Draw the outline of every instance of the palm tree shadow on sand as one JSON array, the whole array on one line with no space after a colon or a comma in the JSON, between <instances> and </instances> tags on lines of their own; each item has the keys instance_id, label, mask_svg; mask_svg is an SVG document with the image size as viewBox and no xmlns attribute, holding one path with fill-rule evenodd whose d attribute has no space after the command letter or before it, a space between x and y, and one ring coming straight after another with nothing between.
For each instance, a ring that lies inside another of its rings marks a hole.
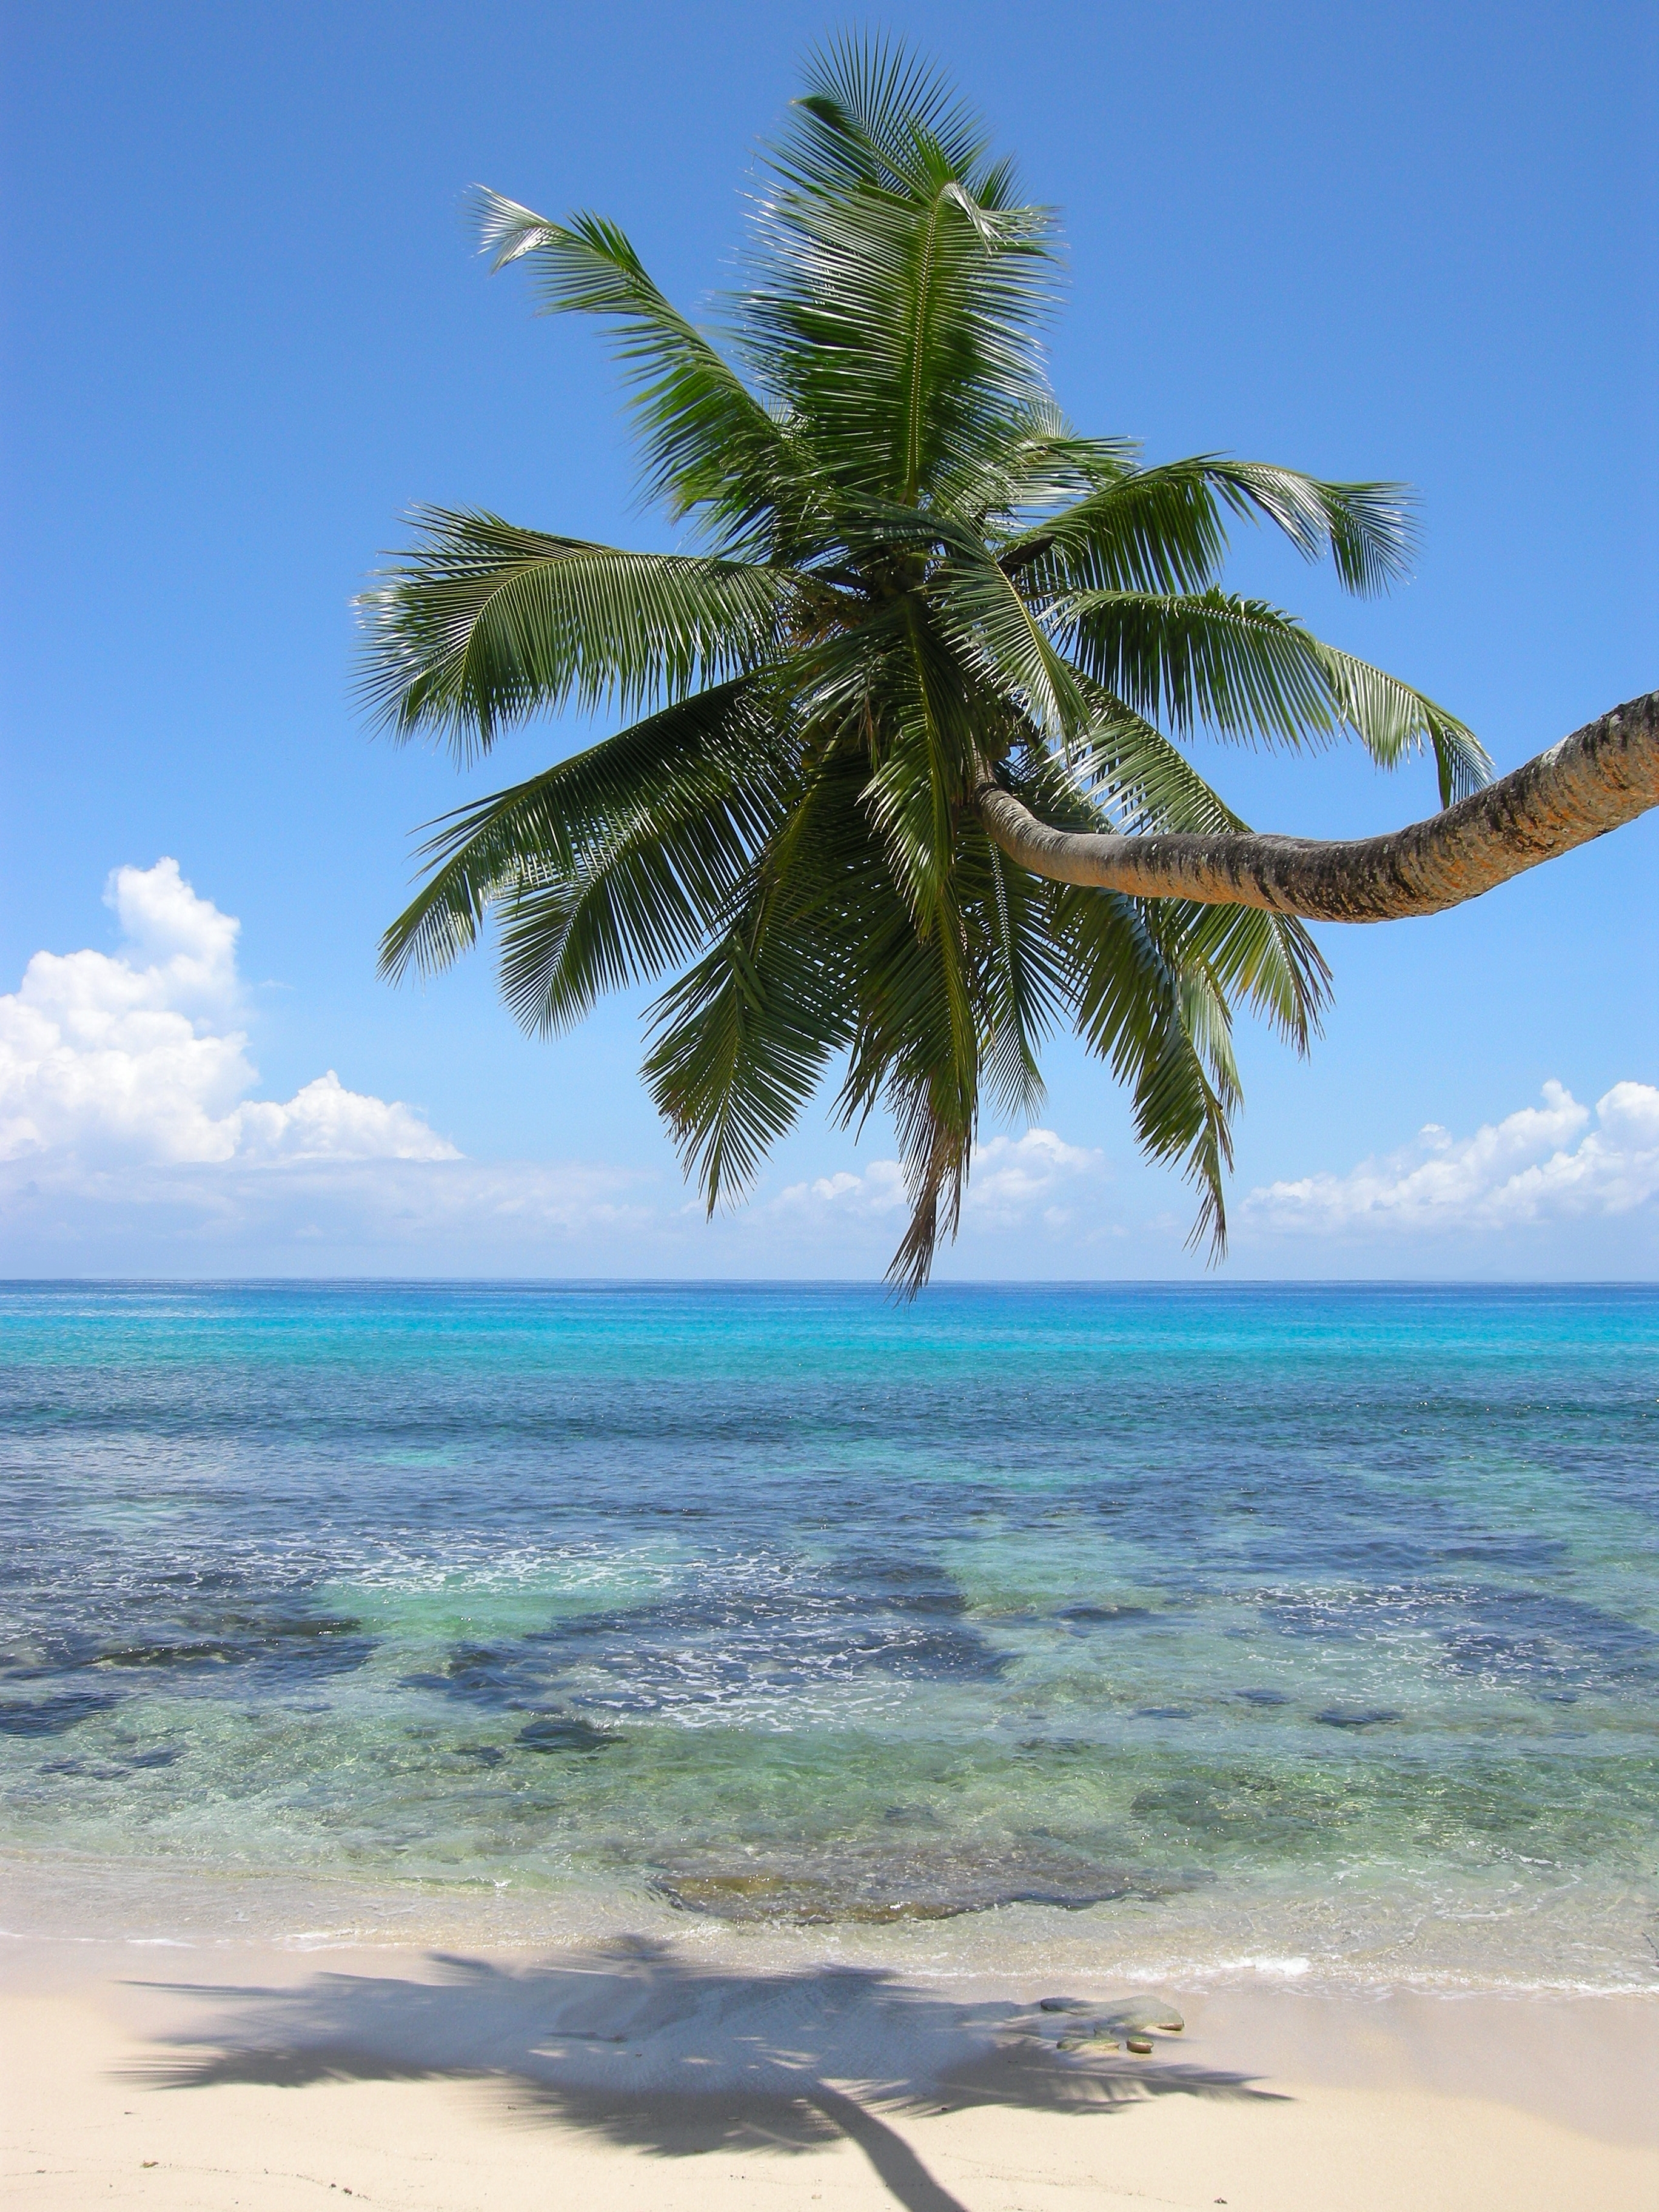
<instances>
[{"instance_id":1,"label":"palm tree shadow on sand","mask_svg":"<svg viewBox=\"0 0 1659 2212\"><path fill-rule=\"evenodd\" d=\"M1006 2002L960 2003L880 1972L825 1966L768 1975L714 1970L682 1959L669 1944L637 1939L519 1969L472 1958L434 1954L432 1978L320 1973L293 1987L166 1984L170 1993L211 2005L212 2016L162 2039L179 2052L126 2070L131 2084L164 2090L234 2083L294 2086L324 2081L469 2080L498 2087L512 2124L572 2126L645 2154L677 2158L735 2149L797 2154L844 2138L855 2144L906 2212L963 2212L885 2116L994 2106L1066 2116L1103 2115L1160 2095L1276 2102L1246 2075L1158 2057L1136 2061L1056 2046L1081 2015L1025 2010ZM1109 2027L1114 2007L1089 2005L1089 2020Z\"/></svg>"}]
</instances>

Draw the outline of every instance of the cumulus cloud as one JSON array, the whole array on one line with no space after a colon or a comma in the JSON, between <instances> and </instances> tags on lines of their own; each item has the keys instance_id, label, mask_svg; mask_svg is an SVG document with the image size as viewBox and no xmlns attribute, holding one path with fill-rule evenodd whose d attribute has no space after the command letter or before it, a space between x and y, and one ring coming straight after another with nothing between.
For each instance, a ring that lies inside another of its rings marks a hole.
<instances>
[{"instance_id":1,"label":"cumulus cloud","mask_svg":"<svg viewBox=\"0 0 1659 2212\"><path fill-rule=\"evenodd\" d=\"M964 1206L965 1215L996 1225L1017 1225L1037 1212L1052 1229L1064 1225L1070 1218L1070 1207L1060 1202L1103 1176L1105 1163L1101 1151L1070 1146L1052 1131L1039 1127L1030 1129L1017 1139L1000 1134L981 1146L976 1152Z\"/></svg>"},{"instance_id":2,"label":"cumulus cloud","mask_svg":"<svg viewBox=\"0 0 1659 2212\"><path fill-rule=\"evenodd\" d=\"M1241 1209L1242 1226L1260 1231L1329 1236L1455 1231L1494 1231L1630 1214L1659 1196L1659 1088L1633 1081L1620 1082L1601 1097L1592 1113L1556 1080L1543 1085L1541 1106L1525 1108L1461 1139L1437 1125L1428 1124L1412 1144L1381 1158L1368 1158L1344 1175L1322 1174L1254 1189Z\"/></svg>"},{"instance_id":3,"label":"cumulus cloud","mask_svg":"<svg viewBox=\"0 0 1659 2212\"><path fill-rule=\"evenodd\" d=\"M15 991L0 996L0 1218L9 1265L192 1272L459 1267L682 1269L721 1254L750 1267L802 1250L884 1258L908 1211L902 1173L890 1158L798 1183L727 1221L705 1224L700 1202L659 1201L652 1170L605 1163L467 1160L413 1106L347 1088L331 1068L281 1101L259 1097L238 968L239 921L195 891L173 860L114 870L104 892L120 933L113 951L36 952ZM964 1228L989 1231L1068 1218L1065 1200L1102 1171L1101 1157L1039 1128L981 1146L966 1201Z\"/></svg>"},{"instance_id":4,"label":"cumulus cloud","mask_svg":"<svg viewBox=\"0 0 1659 2212\"><path fill-rule=\"evenodd\" d=\"M0 995L0 1161L70 1155L91 1172L115 1163L168 1164L384 1159L434 1162L459 1158L415 1108L347 1090L331 1069L283 1103L246 1098L258 1079L239 1018L241 997L235 959L240 922L195 893L171 858L147 869L120 867L110 876L104 898L119 921L124 942L116 952L35 953L16 993Z\"/></svg>"},{"instance_id":5,"label":"cumulus cloud","mask_svg":"<svg viewBox=\"0 0 1659 2212\"><path fill-rule=\"evenodd\" d=\"M843 1218L874 1222L903 1210L907 1202L902 1167L896 1160L883 1159L872 1163L861 1174L848 1170L788 1185L772 1200L769 1209L772 1213L822 1217L831 1212Z\"/></svg>"},{"instance_id":6,"label":"cumulus cloud","mask_svg":"<svg viewBox=\"0 0 1659 2212\"><path fill-rule=\"evenodd\" d=\"M15 991L0 996L0 1266L10 1273L879 1273L902 1233L908 1206L899 1163L881 1158L806 1179L710 1224L663 1164L466 1159L413 1106L348 1088L331 1068L283 1099L261 1098L238 961L240 927L165 860L112 872L104 896L119 928L115 950L35 953ZM1275 1272L1328 1267L1330 1249L1346 1243L1364 1254L1361 1268L1455 1265L1650 1267L1659 1207L1659 1088L1629 1079L1588 1107L1553 1081L1537 1103L1462 1137L1432 1125L1388 1157L1255 1189L1233 1211L1238 1241ZM1185 1271L1176 1218L1127 1222L1103 1154L1037 1127L981 1146L964 1200L963 1243L945 1255L944 1271L1097 1272L1127 1237L1137 1273L1168 1263Z\"/></svg>"},{"instance_id":7,"label":"cumulus cloud","mask_svg":"<svg viewBox=\"0 0 1659 2212\"><path fill-rule=\"evenodd\" d=\"M1057 1201L1103 1171L1103 1154L1067 1144L1051 1130L1033 1127L1018 1138L999 1134L977 1147L963 1206L964 1224L993 1228L1016 1227L1039 1215L1052 1227L1062 1226L1070 1217L1068 1209ZM770 1212L820 1224L833 1220L890 1224L908 1208L902 1171L897 1160L874 1161L860 1174L847 1170L787 1186L770 1202Z\"/></svg>"}]
</instances>

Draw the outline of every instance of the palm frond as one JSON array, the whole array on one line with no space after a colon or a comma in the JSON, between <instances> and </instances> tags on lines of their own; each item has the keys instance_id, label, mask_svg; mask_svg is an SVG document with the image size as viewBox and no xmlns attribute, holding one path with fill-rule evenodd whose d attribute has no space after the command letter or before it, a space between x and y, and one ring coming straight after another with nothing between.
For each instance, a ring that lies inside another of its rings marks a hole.
<instances>
[{"instance_id":1,"label":"palm frond","mask_svg":"<svg viewBox=\"0 0 1659 2212\"><path fill-rule=\"evenodd\" d=\"M502 996L526 1030L544 1036L571 1027L586 1016L599 996L654 979L697 951L739 892L752 854L728 805L676 814L663 807L582 862L573 873L540 883L532 873L520 879L501 902L501 969Z\"/></svg>"},{"instance_id":2,"label":"palm frond","mask_svg":"<svg viewBox=\"0 0 1659 2212\"><path fill-rule=\"evenodd\" d=\"M893 896L872 900L862 937L852 1000L856 1018L846 1076L836 1103L840 1120L860 1127L879 1105L890 1115L911 1209L911 1219L890 1267L889 1278L902 1293L913 1296L927 1279L939 1237L954 1237L976 1129L979 1068L976 1033L962 1024L963 975L960 939L918 934L901 900Z\"/></svg>"},{"instance_id":3,"label":"palm frond","mask_svg":"<svg viewBox=\"0 0 1659 2212\"><path fill-rule=\"evenodd\" d=\"M1120 455L1105 453L1090 468L1093 482L1081 497L1058 512L1038 519L998 549L1001 566L1024 590L1042 603L1079 590L1180 592L1202 591L1218 577L1227 543L1224 520L1204 461L1183 461L1145 469L1134 465L1133 450Z\"/></svg>"},{"instance_id":4,"label":"palm frond","mask_svg":"<svg viewBox=\"0 0 1659 2212\"><path fill-rule=\"evenodd\" d=\"M1029 588L1054 593L1075 587L1187 592L1204 589L1217 580L1227 544L1225 515L1270 520L1310 560L1329 555L1345 586L1358 593L1375 592L1407 576L1415 548L1411 494L1399 483L1329 483L1273 465L1203 454L1151 468L1102 469L1104 480L1060 513L1039 519L1001 549L1005 567L1029 576Z\"/></svg>"},{"instance_id":5,"label":"palm frond","mask_svg":"<svg viewBox=\"0 0 1659 2212\"><path fill-rule=\"evenodd\" d=\"M1067 757L1051 751L1028 722L1014 732L1006 758L986 747L987 753L1001 761L1000 774L1035 811L1058 827L1137 836L1171 831L1218 835L1249 830L1180 749L1153 724L1080 672L1073 672L1088 717Z\"/></svg>"},{"instance_id":6,"label":"palm frond","mask_svg":"<svg viewBox=\"0 0 1659 2212\"><path fill-rule=\"evenodd\" d=\"M702 904L712 914L732 886L731 871L766 839L775 817L775 794L791 774L789 750L763 690L741 678L661 711L520 785L463 808L441 823L419 855L434 865L420 893L385 933L380 972L395 981L412 966L425 973L447 966L473 945L491 905L518 901L527 927L529 902L544 896L548 928L561 927L556 908L660 831L669 843L690 838L682 874L670 873L686 890L700 884Z\"/></svg>"},{"instance_id":7,"label":"palm frond","mask_svg":"<svg viewBox=\"0 0 1659 2212\"><path fill-rule=\"evenodd\" d=\"M766 852L758 857L719 940L656 1002L648 1018L653 1042L643 1071L655 1103L671 1128L688 1172L696 1175L709 1212L747 1187L770 1145L786 1132L821 1079L830 1057L851 1042L854 1024L845 924L849 877L869 874L874 858L857 799L861 781L856 764L834 761L802 783Z\"/></svg>"},{"instance_id":8,"label":"palm frond","mask_svg":"<svg viewBox=\"0 0 1659 2212\"><path fill-rule=\"evenodd\" d=\"M1272 465L1212 457L1203 463L1211 481L1236 513L1258 513L1275 524L1307 559L1315 560L1329 554L1342 585L1357 594L1375 594L1408 577L1417 544L1413 495L1406 484L1379 482L1330 483Z\"/></svg>"},{"instance_id":9,"label":"palm frond","mask_svg":"<svg viewBox=\"0 0 1659 2212\"><path fill-rule=\"evenodd\" d=\"M1200 965L1176 958L1181 916L1153 917L1142 904L1111 894L1066 889L1056 899L1056 931L1073 958L1075 1018L1080 1036L1131 1091L1137 1140L1151 1158L1184 1163L1184 1174L1199 1189L1200 1206L1189 1240L1195 1245L1207 1237L1216 1257L1224 1250L1226 1232L1224 1185L1232 1158L1230 1119L1240 1097L1224 1000Z\"/></svg>"},{"instance_id":10,"label":"palm frond","mask_svg":"<svg viewBox=\"0 0 1659 2212\"><path fill-rule=\"evenodd\" d=\"M1435 754L1442 807L1484 787L1492 779L1494 764L1472 731L1422 693L1382 671L1337 649L1316 641L1313 650L1328 684L1337 715L1358 735L1379 765L1391 769L1427 744Z\"/></svg>"},{"instance_id":11,"label":"palm frond","mask_svg":"<svg viewBox=\"0 0 1659 2212\"><path fill-rule=\"evenodd\" d=\"M1060 614L1077 662L1091 678L1141 716L1165 720L1184 736L1200 722L1218 733L1297 745L1329 738L1336 724L1329 683L1309 634L1291 618L1268 605L1212 588L1201 593L1172 594L1115 591L1078 591L1065 602Z\"/></svg>"},{"instance_id":12,"label":"palm frond","mask_svg":"<svg viewBox=\"0 0 1659 2212\"><path fill-rule=\"evenodd\" d=\"M942 480L935 501L960 517L982 542L1001 548L1018 540L1035 515L1049 514L1064 502L1074 502L1133 469L1140 449L1138 441L1079 436L1051 397L1034 399L1024 411L994 427L983 448L954 475ZM1012 575L1020 564L1006 564Z\"/></svg>"},{"instance_id":13,"label":"palm frond","mask_svg":"<svg viewBox=\"0 0 1659 2212\"><path fill-rule=\"evenodd\" d=\"M1005 767L1004 780L1039 816L1060 827L1149 835L1168 830L1205 835L1248 831L1249 825L1231 811L1162 733L1121 708L1108 712L1097 703L1097 715L1079 765L1096 780L1093 790L1080 787L1070 770L1047 755L1026 753L1018 769ZM1330 970L1308 929L1292 917L1245 908L1181 905L1167 917L1166 930L1227 1000L1240 999L1300 1053L1307 1052L1329 997Z\"/></svg>"},{"instance_id":14,"label":"palm frond","mask_svg":"<svg viewBox=\"0 0 1659 2212\"><path fill-rule=\"evenodd\" d=\"M643 449L647 494L665 499L676 519L702 509L718 538L730 548L761 548L773 557L795 558L818 501L811 464L792 438L788 424L772 413L713 342L663 296L622 229L599 216L583 211L561 225L481 186L473 198L478 235L494 270L526 258L534 270L543 313L576 313L609 318L617 328L617 355L633 391L635 422Z\"/></svg>"},{"instance_id":15,"label":"palm frond","mask_svg":"<svg viewBox=\"0 0 1659 2212\"><path fill-rule=\"evenodd\" d=\"M1443 805L1488 781L1492 764L1472 732L1425 695L1375 667L1321 641L1290 617L1262 603L1213 590L1186 596L1078 591L1061 605L1060 619L1070 627L1077 661L1093 682L1147 718L1162 714L1183 734L1201 721L1218 733L1294 744L1323 742L1345 727L1358 737L1379 764L1391 769L1427 744L1436 753Z\"/></svg>"},{"instance_id":16,"label":"palm frond","mask_svg":"<svg viewBox=\"0 0 1659 2212\"><path fill-rule=\"evenodd\" d=\"M990 685L1039 732L1043 741L1067 753L1089 720L1089 705L1076 673L1051 640L1039 617L1001 568L981 549L977 558L950 557L938 563L928 580L927 591L941 629L966 669Z\"/></svg>"},{"instance_id":17,"label":"palm frond","mask_svg":"<svg viewBox=\"0 0 1659 2212\"><path fill-rule=\"evenodd\" d=\"M846 1036L844 1017L830 975L814 957L811 943L783 932L754 933L754 917L746 915L659 999L649 1017L654 1042L643 1068L653 1101L674 1136L687 1174L696 1177L711 1214L721 1200L740 1199L772 1144L787 1133Z\"/></svg>"},{"instance_id":18,"label":"palm frond","mask_svg":"<svg viewBox=\"0 0 1659 2212\"><path fill-rule=\"evenodd\" d=\"M837 198L867 188L902 196L923 186L934 162L942 160L952 172L985 190L996 169L988 160L991 141L983 122L959 99L943 74L900 44L877 35L846 31L808 52L805 64L805 90L793 104L785 136L769 150L773 167L791 188L808 196Z\"/></svg>"},{"instance_id":19,"label":"palm frond","mask_svg":"<svg viewBox=\"0 0 1659 2212\"><path fill-rule=\"evenodd\" d=\"M851 44L796 113L796 126L774 160L778 182L757 213L755 283L739 302L745 356L800 430L841 498L869 492L915 505L947 477L972 469L991 427L1024 420L1047 398L1035 331L1053 296L1050 211L1008 204L1009 172L983 164L975 130L927 103L901 124L890 118L887 105L907 66L888 50Z\"/></svg>"},{"instance_id":20,"label":"palm frond","mask_svg":"<svg viewBox=\"0 0 1659 2212\"><path fill-rule=\"evenodd\" d=\"M886 1100L893 1115L912 1215L887 1271L887 1279L902 1298L914 1298L928 1279L940 1239L953 1240L957 1233L974 1141L974 1129L939 1111L930 1089L896 1081L890 1085Z\"/></svg>"},{"instance_id":21,"label":"palm frond","mask_svg":"<svg viewBox=\"0 0 1659 2212\"><path fill-rule=\"evenodd\" d=\"M888 738L866 794L871 820L881 837L890 866L921 935L953 939L957 928L955 887L956 820L972 775L975 733L974 694L957 659L916 601L902 602L902 638L908 651L890 665L883 708Z\"/></svg>"},{"instance_id":22,"label":"palm frond","mask_svg":"<svg viewBox=\"0 0 1659 2212\"><path fill-rule=\"evenodd\" d=\"M1010 865L1000 850L964 826L963 910L976 957L976 1000L984 1011L980 1060L996 1105L1006 1116L1030 1121L1040 1110L1045 1093L1039 1051L1066 1009L1068 969L1052 939L1052 888ZM983 844L984 890L977 884L980 842Z\"/></svg>"},{"instance_id":23,"label":"palm frond","mask_svg":"<svg viewBox=\"0 0 1659 2212\"><path fill-rule=\"evenodd\" d=\"M763 665L776 652L781 616L792 591L812 586L793 571L714 558L638 553L517 528L489 514L418 509L412 519L422 533L414 548L360 603L370 638L362 689L380 721L404 738L423 730L442 738L464 763L489 748L501 731L538 712L607 704L626 714Z\"/></svg>"}]
</instances>

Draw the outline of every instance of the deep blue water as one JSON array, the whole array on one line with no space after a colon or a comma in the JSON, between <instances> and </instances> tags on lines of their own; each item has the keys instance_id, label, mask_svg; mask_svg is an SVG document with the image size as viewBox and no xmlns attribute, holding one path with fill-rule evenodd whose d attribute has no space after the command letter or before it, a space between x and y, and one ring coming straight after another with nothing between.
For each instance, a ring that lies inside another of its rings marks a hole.
<instances>
[{"instance_id":1,"label":"deep blue water","mask_svg":"<svg viewBox=\"0 0 1659 2212\"><path fill-rule=\"evenodd\" d=\"M340 1882L511 1887L515 1897L617 1896L744 1925L947 1924L967 1944L992 1925L1186 1959L1295 1952L1376 1972L1609 1983L1653 1978L1659 1885L1659 1290L1327 1287L936 1288L908 1310L864 1288L289 1285L0 1287L0 1841L26 1866L71 1852L118 1919L123 1881L164 1866Z\"/></svg>"}]
</instances>

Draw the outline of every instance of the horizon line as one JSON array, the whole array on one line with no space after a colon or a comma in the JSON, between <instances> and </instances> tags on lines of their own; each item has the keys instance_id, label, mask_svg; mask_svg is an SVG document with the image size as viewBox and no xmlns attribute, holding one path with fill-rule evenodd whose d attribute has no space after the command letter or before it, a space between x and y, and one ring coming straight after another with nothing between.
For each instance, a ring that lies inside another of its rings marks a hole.
<instances>
[{"instance_id":1,"label":"horizon line","mask_svg":"<svg viewBox=\"0 0 1659 2212\"><path fill-rule=\"evenodd\" d=\"M444 1275L66 1275L0 1276L0 1291L36 1289L175 1289L355 1288L464 1289L866 1291L897 1297L884 1277ZM918 1296L942 1291L1171 1291L1211 1294L1236 1290L1378 1289L1518 1291L1659 1290L1659 1277L1452 1277L1404 1276L1170 1277L948 1278L923 1285Z\"/></svg>"}]
</instances>

